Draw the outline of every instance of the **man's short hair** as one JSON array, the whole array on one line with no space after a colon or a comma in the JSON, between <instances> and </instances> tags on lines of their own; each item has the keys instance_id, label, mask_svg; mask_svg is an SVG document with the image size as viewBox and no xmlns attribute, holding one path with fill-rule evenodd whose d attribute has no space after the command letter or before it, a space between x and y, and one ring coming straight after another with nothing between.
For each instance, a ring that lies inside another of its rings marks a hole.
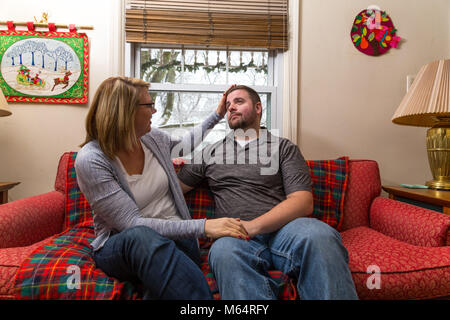
<instances>
[{"instance_id":1,"label":"man's short hair","mask_svg":"<svg viewBox=\"0 0 450 320\"><path fill-rule=\"evenodd\" d=\"M243 85L238 85L231 88L231 89L227 91L227 95L234 91L239 90L245 90L248 94L254 106L257 102L261 103L261 101L258 93L253 89L247 86Z\"/></svg>"}]
</instances>

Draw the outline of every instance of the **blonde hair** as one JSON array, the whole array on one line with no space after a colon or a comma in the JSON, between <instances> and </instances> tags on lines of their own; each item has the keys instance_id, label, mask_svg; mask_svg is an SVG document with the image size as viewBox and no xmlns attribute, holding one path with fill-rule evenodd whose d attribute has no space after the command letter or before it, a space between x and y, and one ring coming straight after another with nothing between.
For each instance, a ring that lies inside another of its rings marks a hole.
<instances>
[{"instance_id":1,"label":"blonde hair","mask_svg":"<svg viewBox=\"0 0 450 320\"><path fill-rule=\"evenodd\" d=\"M140 79L124 77L110 77L101 83L95 94L86 118L86 138L81 147L93 140L97 140L103 152L112 159L120 151L125 150L130 151L138 143L138 139L135 134L135 130L134 123L136 110L139 102L142 89L148 89L150 84Z\"/></svg>"}]
</instances>

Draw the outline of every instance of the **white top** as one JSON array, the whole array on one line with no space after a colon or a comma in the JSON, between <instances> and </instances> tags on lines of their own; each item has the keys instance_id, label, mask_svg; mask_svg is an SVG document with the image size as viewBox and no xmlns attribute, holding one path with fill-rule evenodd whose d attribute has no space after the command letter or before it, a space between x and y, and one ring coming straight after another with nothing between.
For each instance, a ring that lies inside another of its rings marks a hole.
<instances>
[{"instance_id":1,"label":"white top","mask_svg":"<svg viewBox=\"0 0 450 320\"><path fill-rule=\"evenodd\" d=\"M143 218L156 218L174 220L181 220L181 218L178 214L171 194L169 190L168 177L157 159L149 149L141 142L145 156L145 162L142 174L129 175L118 157L116 159L123 172L129 187L136 201L138 207Z\"/></svg>"},{"instance_id":2,"label":"white top","mask_svg":"<svg viewBox=\"0 0 450 320\"><path fill-rule=\"evenodd\" d=\"M243 148L244 147L250 142L256 139L241 140L237 139L234 140Z\"/></svg>"}]
</instances>

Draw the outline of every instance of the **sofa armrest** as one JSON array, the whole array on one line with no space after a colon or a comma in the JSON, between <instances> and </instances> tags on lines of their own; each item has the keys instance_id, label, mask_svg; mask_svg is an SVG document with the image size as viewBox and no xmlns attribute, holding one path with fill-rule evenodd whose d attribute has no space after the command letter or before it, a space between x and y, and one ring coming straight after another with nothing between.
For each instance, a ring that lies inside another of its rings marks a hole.
<instances>
[{"instance_id":1,"label":"sofa armrest","mask_svg":"<svg viewBox=\"0 0 450 320\"><path fill-rule=\"evenodd\" d=\"M0 248L27 246L53 235L61 232L64 221L64 196L61 192L55 191L19 200L0 205Z\"/></svg>"},{"instance_id":2,"label":"sofa armrest","mask_svg":"<svg viewBox=\"0 0 450 320\"><path fill-rule=\"evenodd\" d=\"M369 219L371 228L395 239L418 246L436 247L450 245L450 216L431 210L423 208L402 202L380 197L376 197L371 206Z\"/></svg>"}]
</instances>

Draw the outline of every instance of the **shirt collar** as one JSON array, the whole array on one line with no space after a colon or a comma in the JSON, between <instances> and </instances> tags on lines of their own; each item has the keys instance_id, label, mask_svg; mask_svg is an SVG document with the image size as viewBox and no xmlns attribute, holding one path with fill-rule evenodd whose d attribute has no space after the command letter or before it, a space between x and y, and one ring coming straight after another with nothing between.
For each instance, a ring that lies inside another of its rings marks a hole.
<instances>
[{"instance_id":1,"label":"shirt collar","mask_svg":"<svg viewBox=\"0 0 450 320\"><path fill-rule=\"evenodd\" d=\"M270 134L269 130L265 127L260 127L259 136L258 138L249 142L250 143L248 144L253 143L256 141L260 144L265 143L268 139L268 137ZM235 143L234 134L234 130L230 130L230 132L226 135L225 140L227 142Z\"/></svg>"}]
</instances>

